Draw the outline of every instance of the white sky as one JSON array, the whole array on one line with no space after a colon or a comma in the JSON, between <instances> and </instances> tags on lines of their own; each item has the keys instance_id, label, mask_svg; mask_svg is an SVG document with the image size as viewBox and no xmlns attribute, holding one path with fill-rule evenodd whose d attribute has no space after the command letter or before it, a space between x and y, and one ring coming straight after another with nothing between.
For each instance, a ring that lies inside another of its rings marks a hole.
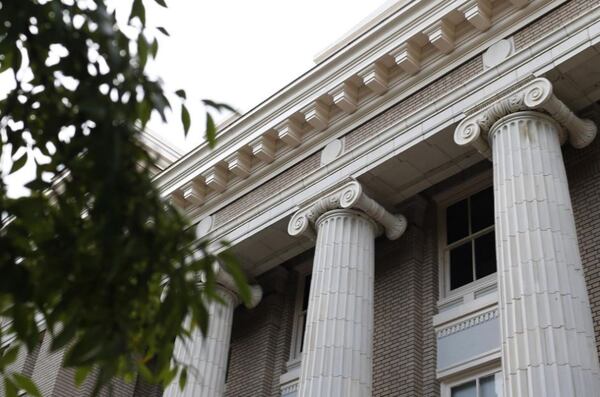
<instances>
[{"instance_id":1,"label":"white sky","mask_svg":"<svg viewBox=\"0 0 600 397\"><path fill-rule=\"evenodd\" d=\"M204 128L203 110L199 100L205 98L229 104L243 113L255 106L313 66L313 57L342 36L388 0L253 0L222 0L204 1L166 0L170 8L165 9L146 0L148 25L163 26L169 31L170 37L159 36L159 51L157 60L149 65L150 72L161 77L170 92L183 87L188 93L188 105L192 118L192 124L187 140L183 135L177 99L173 100L175 112L169 116L168 124L164 124L154 116L149 127L183 152L189 151L202 141ZM34 176L34 165L31 156L26 166L8 177L3 172L11 197L28 193L22 186ZM110 0L124 13L128 13L130 1ZM7 169L10 162L5 154L0 162L0 170ZM5 72L0 77L0 87L7 87L7 76Z\"/></svg>"}]
</instances>

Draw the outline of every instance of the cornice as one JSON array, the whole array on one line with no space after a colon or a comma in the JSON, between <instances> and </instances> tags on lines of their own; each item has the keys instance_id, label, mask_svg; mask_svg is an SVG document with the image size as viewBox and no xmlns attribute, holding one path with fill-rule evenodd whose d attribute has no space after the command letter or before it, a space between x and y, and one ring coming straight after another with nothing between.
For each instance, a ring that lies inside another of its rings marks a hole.
<instances>
[{"instance_id":1,"label":"cornice","mask_svg":"<svg viewBox=\"0 0 600 397\"><path fill-rule=\"evenodd\" d=\"M458 145L471 145L490 160L492 156L487 136L493 124L503 117L516 112L528 110L540 110L547 113L565 129L560 141L564 142L567 136L572 146L576 148L582 148L590 144L594 139L597 133L597 127L593 121L581 119L574 114L563 102L554 95L552 84L545 78L537 78L517 88L512 92L466 118L456 128L454 139Z\"/></svg>"},{"instance_id":2,"label":"cornice","mask_svg":"<svg viewBox=\"0 0 600 397\"><path fill-rule=\"evenodd\" d=\"M407 227L407 221L404 215L394 215L390 213L383 207L364 193L361 184L355 180L351 180L327 192L320 197L299 209L292 217L288 226L288 234L295 236L306 233L315 234L312 228L317 219L326 212L336 209L359 209L384 228L386 236L391 240L399 238L405 231Z\"/></svg>"},{"instance_id":3,"label":"cornice","mask_svg":"<svg viewBox=\"0 0 600 397\"><path fill-rule=\"evenodd\" d=\"M189 211L220 199L225 191L247 185L255 174L274 174L266 171L286 166L292 153L299 155L305 150L314 150L314 143L323 141L331 132L333 122L338 124L358 109L378 100L393 85L417 86L419 81L432 77L430 72L423 74L422 70L436 67L444 71L449 57L455 61L469 53L491 37L480 33L485 30L493 32L512 26L540 9L558 5L564 1L533 0L525 10L506 0L496 0L491 10L488 2L479 0L431 1L416 1L396 15L392 16L282 90L226 128L218 137L219 147L212 152L206 145L201 145L157 176L155 182L164 194ZM245 152L250 158L243 168L228 159L240 157ZM200 201L197 194L185 195L192 183L203 195ZM357 97L361 90L363 97Z\"/></svg>"},{"instance_id":4,"label":"cornice","mask_svg":"<svg viewBox=\"0 0 600 397\"><path fill-rule=\"evenodd\" d=\"M495 97L507 87L517 86L534 74L539 75L554 67L554 57L563 57L567 53L572 54L576 47L580 52L600 39L600 32L595 33L590 31L591 27L600 16L600 7L596 7L571 22L570 30L558 29L531 47L521 50L501 64L486 71L462 85L459 89L448 92L416 113L397 119L378 133L378 139L368 141L351 151L345 152L332 163L314 170L296 183L291 184L276 195L253 206L251 210L240 213L237 217L215 227L208 236L212 249L221 250L220 241L225 239L235 244L274 222L291 215L296 211L293 197L298 196L303 189L312 186L322 186L329 187L336 184L336 175L350 175L357 177L393 156L416 140L423 139L418 129L425 124L432 135L440 128L468 117L470 110L475 108ZM355 166L357 160L368 157L368 166ZM443 116L440 124L434 124L429 120L437 114ZM196 214L195 220L212 212L207 209ZM360 124L362 120L355 120L346 128L351 129ZM258 179L250 189L260 185ZM246 228L247 224L253 224L251 231ZM563 45L568 39L570 46ZM552 50L560 46L560 51ZM259 226L256 221L262 222ZM377 156L371 156L376 152Z\"/></svg>"}]
</instances>

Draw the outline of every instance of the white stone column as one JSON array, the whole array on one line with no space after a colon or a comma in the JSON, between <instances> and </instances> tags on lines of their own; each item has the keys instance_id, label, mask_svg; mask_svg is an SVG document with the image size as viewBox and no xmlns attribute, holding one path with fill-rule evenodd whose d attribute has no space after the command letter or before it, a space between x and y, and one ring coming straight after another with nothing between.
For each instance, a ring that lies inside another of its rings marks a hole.
<instances>
[{"instance_id":1,"label":"white stone column","mask_svg":"<svg viewBox=\"0 0 600 397\"><path fill-rule=\"evenodd\" d=\"M359 183L352 181L326 194L320 199L299 210L292 218L288 230L293 235L305 232L314 224L317 236L302 358L299 397L318 396L370 396L372 387L373 291L374 285L374 240L381 226L385 228L388 237L395 239L403 233L406 227L405 217L392 215L364 194Z\"/></svg>"},{"instance_id":2,"label":"white stone column","mask_svg":"<svg viewBox=\"0 0 600 397\"><path fill-rule=\"evenodd\" d=\"M510 96L462 122L457 129L455 139L459 144L471 143L474 136L489 131L490 150L482 150L493 159L498 279L499 285L503 372L506 396L600 396L600 374L591 312L578 245L566 173L560 145L568 136L574 146L583 147L594 139L596 128L591 122L578 119L553 95L550 83L544 79L536 79ZM554 117L537 111L528 109L544 110Z\"/></svg>"},{"instance_id":3,"label":"white stone column","mask_svg":"<svg viewBox=\"0 0 600 397\"><path fill-rule=\"evenodd\" d=\"M209 324L207 334L203 335L199 329L195 330L190 340L177 340L174 349L174 356L179 362L189 365L187 382L183 392L179 387L178 382L171 383L166 389L163 396L168 397L219 397L224 395L225 380L232 328L234 308L241 302L235 290L235 284L229 275L220 269L217 273L217 292L224 302L210 302L208 306ZM255 307L262 297L262 289L258 286L251 286L252 300L249 307Z\"/></svg>"}]
</instances>

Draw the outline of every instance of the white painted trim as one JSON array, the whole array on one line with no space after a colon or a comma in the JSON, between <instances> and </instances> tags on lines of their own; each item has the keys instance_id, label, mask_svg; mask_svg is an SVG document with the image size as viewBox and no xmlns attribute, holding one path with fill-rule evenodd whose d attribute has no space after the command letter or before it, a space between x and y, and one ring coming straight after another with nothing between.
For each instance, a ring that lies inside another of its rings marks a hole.
<instances>
[{"instance_id":1,"label":"white painted trim","mask_svg":"<svg viewBox=\"0 0 600 397\"><path fill-rule=\"evenodd\" d=\"M464 303L459 306L433 316L433 325L436 330L456 324L467 318L492 310L498 304L498 296L497 292L492 294L489 294L477 299Z\"/></svg>"},{"instance_id":2,"label":"white painted trim","mask_svg":"<svg viewBox=\"0 0 600 397\"><path fill-rule=\"evenodd\" d=\"M452 300L460 296L472 296L475 291L488 284L492 278L495 283L496 276L489 275L454 290L450 290L449 259L449 252L446 242L446 211L448 207L481 191L492 186L493 180L493 176L490 170L486 170L464 182L435 195L434 199L437 205L438 229L438 262L440 266L439 271L439 295L441 298L437 305L439 307L448 300ZM468 297L462 299L469 300Z\"/></svg>"},{"instance_id":3,"label":"white painted trim","mask_svg":"<svg viewBox=\"0 0 600 397\"><path fill-rule=\"evenodd\" d=\"M437 372L437 377L441 384L441 397L450 397L450 392L452 387L468 382L472 380L500 372L499 377L502 382L501 356L500 349L495 349L478 356L473 359Z\"/></svg>"},{"instance_id":4,"label":"white painted trim","mask_svg":"<svg viewBox=\"0 0 600 397\"><path fill-rule=\"evenodd\" d=\"M212 248L217 250L221 248L217 241L225 239L233 243L238 242L279 220L292 214L300 204L324 189L333 185L349 175L357 177L421 141L425 137L433 135L447 126L464 118L464 113L472 107L493 96L503 88L517 83L528 76L546 71L555 66L555 61L567 53L573 55L573 47L580 51L593 46L600 38L600 21L600 7L597 7L570 23L568 28L559 29L534 45L518 52L496 67L490 69L453 91L439 98L437 102L423 108L417 113L396 121L396 123L382 130L377 137L344 154L326 167L322 167L308 175L304 179L280 192L272 198L261 203L251 211L240 215L216 228L211 234ZM194 214L193 219L200 219L204 213ZM559 45L569 40L569 46ZM269 265L261 266L262 270L267 270ZM423 133L424 125L428 134ZM272 264L276 264L276 257Z\"/></svg>"},{"instance_id":5,"label":"white painted trim","mask_svg":"<svg viewBox=\"0 0 600 397\"><path fill-rule=\"evenodd\" d=\"M330 60L316 67L309 73L254 110L243 116L219 135L219 147L213 152L206 145L202 145L157 176L155 182L165 195L169 195L181 186L207 171L211 167L227 158L304 108L317 98L356 75L361 70L379 59L435 21L470 0L456 0L450 1L419 1L411 6L409 15L396 16L377 28L373 33L342 51ZM390 92L382 97L372 96L361 107L375 103L380 107L386 107L410 95L448 72L463 62L486 49L495 40L516 31L566 0L549 1L537 0L524 9L508 8L505 13L495 17L495 23L487 32L470 31L450 55L438 54L428 61L417 76L404 75L392 85L395 93ZM322 147L323 140L331 138L336 129L330 127L325 133L315 134L296 151L287 150L273 163L259 167L256 171L258 175L250 181L277 174L313 152L315 142ZM228 187L227 193L206 207L202 212L211 212L228 203L230 197L247 193L250 182L243 183L239 179ZM362 111L363 120L358 125L372 117L373 111ZM357 119L353 116L342 118L341 123L344 128L349 125L348 120ZM211 201L217 195L213 194L206 200Z\"/></svg>"},{"instance_id":6,"label":"white painted trim","mask_svg":"<svg viewBox=\"0 0 600 397\"><path fill-rule=\"evenodd\" d=\"M312 273L312 260L308 260L295 268L298 277L293 317L293 324L290 351L290 356L286 364L287 369L296 366L294 365L301 361L301 348L302 342L299 337L301 326L299 320L303 299L307 291L304 290L304 283L307 276Z\"/></svg>"}]
</instances>

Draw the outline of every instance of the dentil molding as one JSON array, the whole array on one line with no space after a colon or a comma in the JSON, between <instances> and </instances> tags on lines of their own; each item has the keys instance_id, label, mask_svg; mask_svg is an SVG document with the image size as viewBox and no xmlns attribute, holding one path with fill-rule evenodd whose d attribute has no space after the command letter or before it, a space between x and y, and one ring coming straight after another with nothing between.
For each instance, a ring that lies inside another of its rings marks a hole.
<instances>
[{"instance_id":1,"label":"dentil molding","mask_svg":"<svg viewBox=\"0 0 600 397\"><path fill-rule=\"evenodd\" d=\"M390 213L383 207L364 193L361 184L355 180L350 180L325 194L320 198L301 208L292 217L288 226L288 232L291 236L295 236L305 233L315 236L312 228L317 219L323 214L328 211L336 209L356 209L360 210L369 216L383 227L386 235L390 240L394 240L402 236L407 227L407 221L404 215L394 215Z\"/></svg>"},{"instance_id":2,"label":"dentil molding","mask_svg":"<svg viewBox=\"0 0 600 397\"><path fill-rule=\"evenodd\" d=\"M518 88L513 92L466 118L458 126L454 135L455 142L459 145L471 145L490 160L492 155L487 136L493 124L503 117L516 112L530 110L542 111L548 114L563 127L561 139L563 143L567 138L574 148L583 148L590 144L594 139L597 133L597 126L590 120L579 118L559 99L554 95L552 84L545 78L537 78Z\"/></svg>"},{"instance_id":3,"label":"dentil molding","mask_svg":"<svg viewBox=\"0 0 600 397\"><path fill-rule=\"evenodd\" d=\"M367 52L369 58L362 61L364 47L349 54L346 49L317 67L320 73L310 74L306 79L307 89L301 88L301 94L290 95L287 89L268 114L278 114L251 126L245 125L258 117L259 111L254 111L229 127L220 136L220 148L214 153L207 152L205 146L193 151L157 177L156 182L174 204L189 211L213 203L231 187L241 185L255 173L292 151L301 149L316 135L322 134L333 123L348 116L367 104L374 98L383 95L398 81L418 81L414 76L449 54L470 49L469 43L478 41L483 32L496 30L513 24L518 20L554 2L547 0L495 0L493 7L491 0L472 0L436 1L414 0L407 9L395 16L401 23L396 27L379 27L355 44L360 47L372 42L377 43L377 48ZM321 69L328 69L327 79L315 77L323 73ZM340 67L344 70L344 79L334 77L341 73ZM288 90L299 89L300 81ZM258 107L261 111L271 107L266 105ZM388 36L394 36L393 46ZM377 57L371 58L376 51ZM562 0L555 0L556 5Z\"/></svg>"},{"instance_id":4,"label":"dentil molding","mask_svg":"<svg viewBox=\"0 0 600 397\"><path fill-rule=\"evenodd\" d=\"M494 308L494 309L484 312L472 317L467 318L457 323L447 327L445 327L437 331L437 338L440 339L457 333L486 322L494 319L498 318L499 314L498 308Z\"/></svg>"}]
</instances>

